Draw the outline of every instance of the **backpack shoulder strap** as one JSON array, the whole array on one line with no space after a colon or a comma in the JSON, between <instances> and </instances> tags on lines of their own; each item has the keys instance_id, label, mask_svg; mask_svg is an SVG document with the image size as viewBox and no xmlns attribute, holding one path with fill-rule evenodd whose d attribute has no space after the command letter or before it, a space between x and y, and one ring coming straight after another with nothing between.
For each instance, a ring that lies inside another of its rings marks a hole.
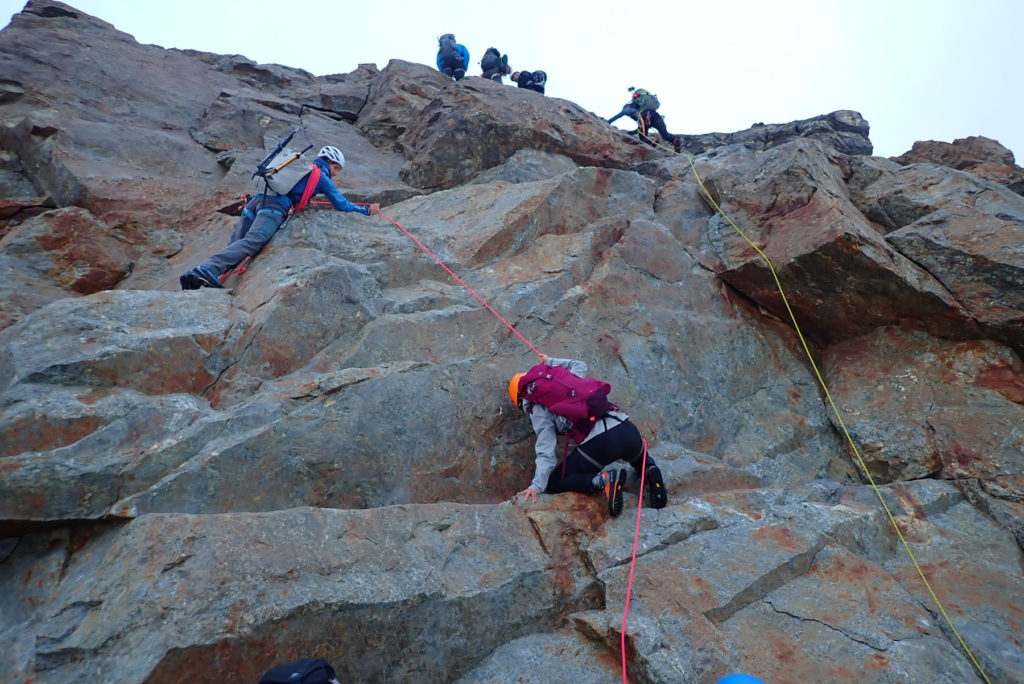
<instances>
[{"instance_id":1,"label":"backpack shoulder strap","mask_svg":"<svg viewBox=\"0 0 1024 684\"><path fill-rule=\"evenodd\" d=\"M306 206L313 195L321 177L322 173L321 169L317 164L313 163L305 188L299 201L294 207L294 211L300 211Z\"/></svg>"}]
</instances>

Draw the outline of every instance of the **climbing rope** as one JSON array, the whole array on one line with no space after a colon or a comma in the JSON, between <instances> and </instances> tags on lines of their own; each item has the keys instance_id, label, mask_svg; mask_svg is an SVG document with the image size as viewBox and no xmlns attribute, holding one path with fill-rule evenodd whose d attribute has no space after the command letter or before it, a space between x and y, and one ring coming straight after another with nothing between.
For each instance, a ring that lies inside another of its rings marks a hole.
<instances>
[{"instance_id":1,"label":"climbing rope","mask_svg":"<svg viewBox=\"0 0 1024 684\"><path fill-rule=\"evenodd\" d=\"M533 345L524 337L497 311L481 297L458 276L455 271L448 267L432 252L399 222L382 212L378 212L378 216L391 222L397 228L406 234L413 242L450 275L463 287L491 312L528 347L538 354L542 352ZM312 202L308 204L321 205L329 205L331 202ZM352 202L362 207L371 206L364 202Z\"/></svg>"},{"instance_id":2,"label":"climbing rope","mask_svg":"<svg viewBox=\"0 0 1024 684\"><path fill-rule=\"evenodd\" d=\"M638 544L647 459L647 444L645 438L641 437L643 445L643 457L642 461L640 483L634 539L632 550L629 576L625 598L623 617L621 628L621 655L623 684L627 682L626 625L628 616L630 596L632 589Z\"/></svg>"},{"instance_id":3,"label":"climbing rope","mask_svg":"<svg viewBox=\"0 0 1024 684\"><path fill-rule=\"evenodd\" d=\"M695 180L707 199L715 209L758 254L765 262L775 282L778 291L815 376L825 395L849 444L909 558L946 622L975 667L987 683L992 683L955 626L924 573L903 534L895 518L873 478L855 442L847 428L827 386L820 372L789 303L778 276L770 259L733 221L715 200L702 181L694 164L692 155L686 155ZM650 141L654 146L676 154L680 154L659 144L653 139L642 133L640 135Z\"/></svg>"},{"instance_id":4,"label":"climbing rope","mask_svg":"<svg viewBox=\"0 0 1024 684\"><path fill-rule=\"evenodd\" d=\"M237 267L218 276L218 281L223 282L232 275L245 273L249 264L254 258L248 255Z\"/></svg>"},{"instance_id":5,"label":"climbing rope","mask_svg":"<svg viewBox=\"0 0 1024 684\"><path fill-rule=\"evenodd\" d=\"M457 275L413 235L395 220L380 212L379 215L393 224L397 227L411 239L452 277L477 299L489 311L513 332L521 340L532 350L539 355L542 353L522 335L517 331L515 327L504 318Z\"/></svg>"}]
</instances>

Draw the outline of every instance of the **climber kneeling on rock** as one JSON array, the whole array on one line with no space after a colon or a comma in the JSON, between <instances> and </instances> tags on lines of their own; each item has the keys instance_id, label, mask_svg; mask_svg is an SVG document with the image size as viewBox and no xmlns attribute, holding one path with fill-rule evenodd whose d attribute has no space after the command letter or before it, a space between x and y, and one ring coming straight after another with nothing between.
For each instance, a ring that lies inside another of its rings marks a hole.
<instances>
[{"instance_id":1,"label":"climber kneeling on rock","mask_svg":"<svg viewBox=\"0 0 1024 684\"><path fill-rule=\"evenodd\" d=\"M316 159L308 166L309 170L295 182L278 188L281 192L274 191L268 184L265 192L256 194L247 203L226 247L180 277L179 281L183 290L195 290L203 287L222 288L219 277L247 258L255 256L272 237L292 212L301 209L313 195L324 194L336 210L361 213L370 216L380 213L380 204L357 205L350 202L341 194L331 179L343 170L345 162L344 156L338 148L324 145L319 151Z\"/></svg>"},{"instance_id":2,"label":"climber kneeling on rock","mask_svg":"<svg viewBox=\"0 0 1024 684\"><path fill-rule=\"evenodd\" d=\"M627 461L639 474L646 461L644 479L648 487L650 505L659 510L667 505L667 494L660 469L646 452L644 441L637 427L607 397L611 385L599 380L585 378L587 364L579 360L551 358L538 351L539 364L524 373L515 374L509 385L509 394L513 403L529 415L536 437L536 465L534 478L529 487L517 494L534 503L539 493L558 493L570 491L589 493L604 492L610 516L619 516L623 506L622 488L628 478L626 469L603 470L617 460ZM578 445L561 463L557 463L555 452L558 434L566 434Z\"/></svg>"}]
</instances>

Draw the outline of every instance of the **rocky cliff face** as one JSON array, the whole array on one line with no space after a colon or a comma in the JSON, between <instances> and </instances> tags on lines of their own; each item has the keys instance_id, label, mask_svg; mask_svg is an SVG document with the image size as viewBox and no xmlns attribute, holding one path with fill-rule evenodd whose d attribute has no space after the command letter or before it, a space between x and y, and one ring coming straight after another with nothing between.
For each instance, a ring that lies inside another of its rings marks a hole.
<instances>
[{"instance_id":1,"label":"rocky cliff face","mask_svg":"<svg viewBox=\"0 0 1024 684\"><path fill-rule=\"evenodd\" d=\"M341 146L349 162L337 184L352 201L374 201L430 248L537 347L553 355L585 358L639 424L666 475L671 505L642 511L626 634L629 679L639 682L709 682L741 670L768 681L949 682L1024 680L1024 364L1024 198L1017 194L1021 170L993 140L921 145L897 161L871 157L867 123L853 111L729 134L687 135L692 160L639 144L575 104L473 78L453 83L428 66L399 62L323 77L243 58L148 47L65 4L33 0L0 35L1 219L0 414L0 680L18 682L254 682L271 664L305 655L325 656L348 681L525 682L616 681L638 501L634 484L623 517L609 521L596 497L559 494L529 506L508 501L532 477L532 431L504 395L509 375L531 364L532 352L386 220L311 208L292 219L227 291L179 292L176 277L226 242L254 165L292 127L300 144ZM945 621L885 513L889 510L957 632ZM789 308L802 328L813 367L790 323ZM866 473L848 445L840 421L858 446ZM746 233L748 243L712 205L712 199ZM820 369L838 415L817 382Z\"/></svg>"}]
</instances>

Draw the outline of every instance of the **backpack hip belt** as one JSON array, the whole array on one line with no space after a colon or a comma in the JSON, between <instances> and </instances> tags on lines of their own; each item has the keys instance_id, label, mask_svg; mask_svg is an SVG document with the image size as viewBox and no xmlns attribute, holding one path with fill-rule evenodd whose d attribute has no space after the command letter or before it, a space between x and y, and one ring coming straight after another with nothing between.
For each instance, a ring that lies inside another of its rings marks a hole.
<instances>
[{"instance_id":1,"label":"backpack hip belt","mask_svg":"<svg viewBox=\"0 0 1024 684\"><path fill-rule=\"evenodd\" d=\"M587 461L599 471L601 471L604 467L604 466L591 457L584 451L580 445L576 445L576 451ZM563 477L564 475L564 469L563 471Z\"/></svg>"}]
</instances>

